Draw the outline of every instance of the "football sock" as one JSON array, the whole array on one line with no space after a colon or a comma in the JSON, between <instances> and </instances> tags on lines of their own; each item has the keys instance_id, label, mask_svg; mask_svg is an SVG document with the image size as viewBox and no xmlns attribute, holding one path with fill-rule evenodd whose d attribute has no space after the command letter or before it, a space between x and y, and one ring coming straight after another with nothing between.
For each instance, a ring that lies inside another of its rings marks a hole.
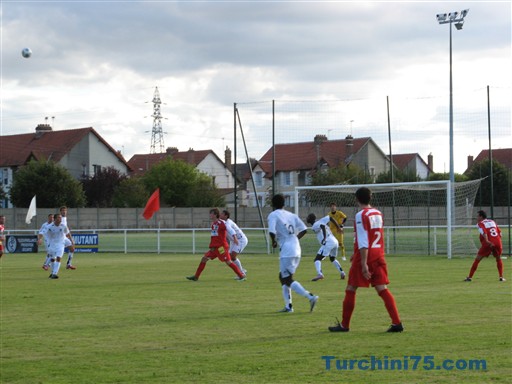
<instances>
[{"instance_id":1,"label":"football sock","mask_svg":"<svg viewBox=\"0 0 512 384\"><path fill-rule=\"evenodd\" d=\"M470 270L469 277L472 278L474 274L478 267L480 260L476 259L475 259Z\"/></svg>"},{"instance_id":2,"label":"football sock","mask_svg":"<svg viewBox=\"0 0 512 384\"><path fill-rule=\"evenodd\" d=\"M285 303L285 307L287 308L291 308L292 306L292 298L291 291L290 287L286 285L282 285L282 290L283 298Z\"/></svg>"},{"instance_id":3,"label":"football sock","mask_svg":"<svg viewBox=\"0 0 512 384\"><path fill-rule=\"evenodd\" d=\"M388 289L385 289L379 292L379 296L383 299L385 306L391 318L392 322L392 324L396 325L401 323L396 304L394 297Z\"/></svg>"},{"instance_id":4,"label":"football sock","mask_svg":"<svg viewBox=\"0 0 512 384\"><path fill-rule=\"evenodd\" d=\"M350 327L350 323L351 317L355 307L356 295L356 291L348 290L346 290L342 308L342 325L343 327L348 329Z\"/></svg>"},{"instance_id":5,"label":"football sock","mask_svg":"<svg viewBox=\"0 0 512 384\"><path fill-rule=\"evenodd\" d=\"M321 265L321 261L319 260L317 260L314 262L317 273L318 274L322 274Z\"/></svg>"},{"instance_id":6,"label":"football sock","mask_svg":"<svg viewBox=\"0 0 512 384\"><path fill-rule=\"evenodd\" d=\"M57 261L56 261L53 263L52 274L57 275L59 271L61 263Z\"/></svg>"},{"instance_id":7,"label":"football sock","mask_svg":"<svg viewBox=\"0 0 512 384\"><path fill-rule=\"evenodd\" d=\"M332 261L332 263L340 273L343 271L343 270L339 262L337 261L339 260L334 259L334 261Z\"/></svg>"},{"instance_id":8,"label":"football sock","mask_svg":"<svg viewBox=\"0 0 512 384\"><path fill-rule=\"evenodd\" d=\"M499 277L503 277L503 264L500 256L496 258L498 273L499 271Z\"/></svg>"},{"instance_id":9,"label":"football sock","mask_svg":"<svg viewBox=\"0 0 512 384\"><path fill-rule=\"evenodd\" d=\"M201 261L196 271L195 276L197 278L199 278L201 274L205 268L206 264L206 262Z\"/></svg>"},{"instance_id":10,"label":"football sock","mask_svg":"<svg viewBox=\"0 0 512 384\"><path fill-rule=\"evenodd\" d=\"M245 276L244 275L235 263L231 263L227 265L241 278Z\"/></svg>"},{"instance_id":11,"label":"football sock","mask_svg":"<svg viewBox=\"0 0 512 384\"><path fill-rule=\"evenodd\" d=\"M49 265L51 260L51 258L48 254L46 257L45 263L44 261L44 265Z\"/></svg>"},{"instance_id":12,"label":"football sock","mask_svg":"<svg viewBox=\"0 0 512 384\"><path fill-rule=\"evenodd\" d=\"M241 270L239 271L243 271L243 268L241 263L238 257L236 260L233 260L233 264L234 262L238 267Z\"/></svg>"},{"instance_id":13,"label":"football sock","mask_svg":"<svg viewBox=\"0 0 512 384\"><path fill-rule=\"evenodd\" d=\"M71 253L68 253L67 265L71 265L71 261L73 257L73 253L69 252Z\"/></svg>"},{"instance_id":14,"label":"football sock","mask_svg":"<svg viewBox=\"0 0 512 384\"><path fill-rule=\"evenodd\" d=\"M290 286L293 291L306 298L309 299L311 295L298 281L294 281Z\"/></svg>"}]
</instances>

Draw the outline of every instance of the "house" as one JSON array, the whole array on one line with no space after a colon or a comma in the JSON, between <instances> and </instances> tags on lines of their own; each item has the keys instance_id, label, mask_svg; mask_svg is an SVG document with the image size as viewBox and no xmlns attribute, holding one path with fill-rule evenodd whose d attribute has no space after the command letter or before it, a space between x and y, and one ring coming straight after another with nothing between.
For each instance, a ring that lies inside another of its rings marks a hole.
<instances>
[{"instance_id":1,"label":"house","mask_svg":"<svg viewBox=\"0 0 512 384\"><path fill-rule=\"evenodd\" d=\"M231 193L234 186L234 178L231 169L231 163L226 164L217 156L213 150L195 150L191 148L187 151L180 151L175 147L169 147L165 153L147 154L135 154L127 163L133 171L131 175L142 175L150 169L154 165L166 159L181 160L195 166L197 170L206 174L211 177L217 188L221 190L229 189ZM228 147L225 152L229 152L229 162L231 157L231 152Z\"/></svg>"},{"instance_id":2,"label":"house","mask_svg":"<svg viewBox=\"0 0 512 384\"><path fill-rule=\"evenodd\" d=\"M3 189L8 192L12 184L14 172L20 167L32 160L51 160L67 169L73 177L80 179L84 177L91 176L103 168L113 167L123 174L127 174L131 171L129 165L120 153L113 148L91 127L54 131L49 124L39 124L33 133L14 135L0 136L0 176ZM3 201L2 206L6 208L12 207L9 201Z\"/></svg>"},{"instance_id":3,"label":"house","mask_svg":"<svg viewBox=\"0 0 512 384\"><path fill-rule=\"evenodd\" d=\"M492 149L492 159L498 162L508 169L512 171L512 148L507 148L503 149ZM468 172L471 167L476 163L489 159L489 150L487 149L481 151L475 159L473 156L468 156L468 166L466 172Z\"/></svg>"},{"instance_id":4,"label":"house","mask_svg":"<svg viewBox=\"0 0 512 384\"><path fill-rule=\"evenodd\" d=\"M371 138L354 138L350 135L341 140L330 140L324 135L316 135L312 141L308 142L281 144L275 144L275 159L273 158L274 148L270 148L257 163L253 169L256 192L249 184L249 206L256 206L256 197L263 207L272 186L272 165L274 160L275 178L275 190L284 194L289 206L293 205L293 196L295 187L310 185L312 173L319 169L336 167L342 164L349 166L353 164L364 170L374 178L379 174L389 170L390 160Z\"/></svg>"},{"instance_id":5,"label":"house","mask_svg":"<svg viewBox=\"0 0 512 384\"><path fill-rule=\"evenodd\" d=\"M396 168L405 173L413 173L421 180L427 180L429 176L432 172L433 162L433 158L431 154L429 154L428 159L428 164L424 161L418 153L411 153L407 154L392 154L392 161Z\"/></svg>"}]
</instances>

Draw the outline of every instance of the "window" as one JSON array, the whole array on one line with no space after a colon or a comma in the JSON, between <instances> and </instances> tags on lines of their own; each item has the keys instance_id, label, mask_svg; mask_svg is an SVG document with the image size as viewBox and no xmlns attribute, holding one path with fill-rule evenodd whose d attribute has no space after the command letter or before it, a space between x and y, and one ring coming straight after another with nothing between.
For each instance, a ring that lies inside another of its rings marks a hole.
<instances>
[{"instance_id":1,"label":"window","mask_svg":"<svg viewBox=\"0 0 512 384\"><path fill-rule=\"evenodd\" d=\"M263 172L261 171L257 171L253 173L254 180L256 187L263 187Z\"/></svg>"},{"instance_id":2,"label":"window","mask_svg":"<svg viewBox=\"0 0 512 384\"><path fill-rule=\"evenodd\" d=\"M283 187L284 186L291 186L292 184L292 176L291 172L282 172L281 177Z\"/></svg>"},{"instance_id":3,"label":"window","mask_svg":"<svg viewBox=\"0 0 512 384\"><path fill-rule=\"evenodd\" d=\"M101 172L101 165L95 164L93 164L93 167L94 175L96 175Z\"/></svg>"}]
</instances>

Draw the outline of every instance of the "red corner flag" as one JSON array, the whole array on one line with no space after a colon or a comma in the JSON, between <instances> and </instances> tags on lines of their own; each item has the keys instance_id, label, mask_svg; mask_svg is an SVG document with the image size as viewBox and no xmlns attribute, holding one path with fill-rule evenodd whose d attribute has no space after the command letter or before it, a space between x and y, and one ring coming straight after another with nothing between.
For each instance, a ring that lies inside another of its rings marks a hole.
<instances>
[{"instance_id":1,"label":"red corner flag","mask_svg":"<svg viewBox=\"0 0 512 384\"><path fill-rule=\"evenodd\" d=\"M146 205L143 212L143 217L147 220L151 219L151 218L155 212L157 212L160 208L160 201L159 188L157 188L154 193L150 196Z\"/></svg>"}]
</instances>

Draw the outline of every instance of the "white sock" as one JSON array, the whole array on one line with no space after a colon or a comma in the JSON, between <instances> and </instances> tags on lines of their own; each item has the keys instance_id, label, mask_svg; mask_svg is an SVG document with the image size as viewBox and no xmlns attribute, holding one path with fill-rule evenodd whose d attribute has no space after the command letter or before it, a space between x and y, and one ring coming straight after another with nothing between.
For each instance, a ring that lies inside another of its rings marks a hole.
<instances>
[{"instance_id":1,"label":"white sock","mask_svg":"<svg viewBox=\"0 0 512 384\"><path fill-rule=\"evenodd\" d=\"M343 270L339 262L337 262L339 261L335 259L332 263L340 273L343 271Z\"/></svg>"},{"instance_id":2,"label":"white sock","mask_svg":"<svg viewBox=\"0 0 512 384\"><path fill-rule=\"evenodd\" d=\"M242 265L238 257L237 259L233 261L238 267L243 274L243 270Z\"/></svg>"},{"instance_id":3,"label":"white sock","mask_svg":"<svg viewBox=\"0 0 512 384\"><path fill-rule=\"evenodd\" d=\"M294 281L290 286L292 290L304 297L309 299L311 295L298 281Z\"/></svg>"},{"instance_id":4,"label":"white sock","mask_svg":"<svg viewBox=\"0 0 512 384\"><path fill-rule=\"evenodd\" d=\"M313 263L315 264L316 271L317 269L317 274L321 275L322 274L321 265L321 261L319 260L317 260Z\"/></svg>"},{"instance_id":5,"label":"white sock","mask_svg":"<svg viewBox=\"0 0 512 384\"><path fill-rule=\"evenodd\" d=\"M56 261L53 263L52 274L57 275L59 271L61 263L57 261Z\"/></svg>"},{"instance_id":6,"label":"white sock","mask_svg":"<svg viewBox=\"0 0 512 384\"><path fill-rule=\"evenodd\" d=\"M71 265L71 261L73 257L74 254L70 252L71 253L68 253L67 265Z\"/></svg>"},{"instance_id":7,"label":"white sock","mask_svg":"<svg viewBox=\"0 0 512 384\"><path fill-rule=\"evenodd\" d=\"M286 285L282 285L282 292L286 308L291 308L292 304L292 300L291 289Z\"/></svg>"},{"instance_id":8,"label":"white sock","mask_svg":"<svg viewBox=\"0 0 512 384\"><path fill-rule=\"evenodd\" d=\"M46 257L46 259L43 265L49 265L50 263L51 258L48 254Z\"/></svg>"}]
</instances>

